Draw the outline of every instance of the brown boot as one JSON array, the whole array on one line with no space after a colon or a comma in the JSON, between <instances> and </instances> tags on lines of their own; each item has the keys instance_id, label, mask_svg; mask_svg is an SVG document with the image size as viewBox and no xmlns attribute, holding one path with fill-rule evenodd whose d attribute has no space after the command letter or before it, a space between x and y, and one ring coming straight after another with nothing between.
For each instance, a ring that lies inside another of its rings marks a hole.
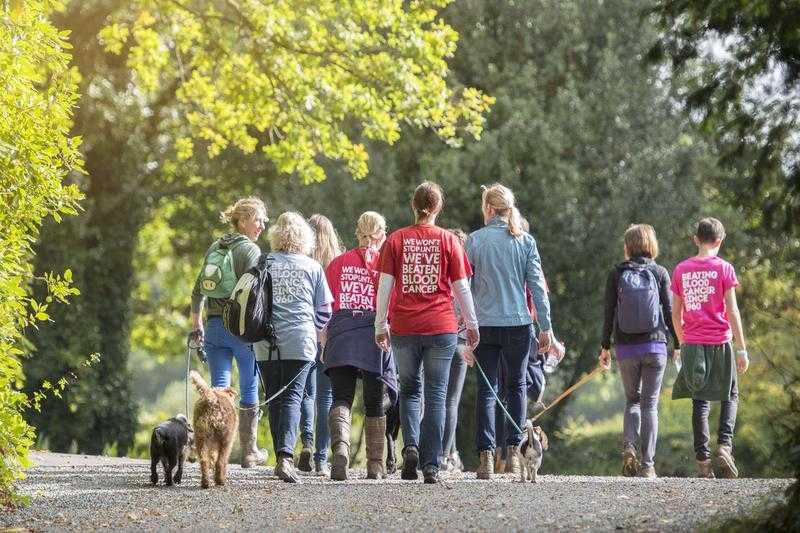
<instances>
[{"instance_id":1,"label":"brown boot","mask_svg":"<svg viewBox=\"0 0 800 533\"><path fill-rule=\"evenodd\" d=\"M349 463L350 445L351 414L349 408L345 406L336 406L330 410L329 417L329 425L331 441L332 458L331 473L331 479L340 481L347 480L347 471Z\"/></svg>"},{"instance_id":2,"label":"brown boot","mask_svg":"<svg viewBox=\"0 0 800 533\"><path fill-rule=\"evenodd\" d=\"M732 453L732 447L729 445L719 445L716 454L716 461L717 465L720 469L723 478L730 479L734 479L738 478L738 471Z\"/></svg>"},{"instance_id":3,"label":"brown boot","mask_svg":"<svg viewBox=\"0 0 800 533\"><path fill-rule=\"evenodd\" d=\"M240 409L239 426L239 438L242 455L241 464L241 468L250 468L259 465L264 465L267 461L267 455L266 450L259 450L257 447L257 437L258 423L261 413L258 407Z\"/></svg>"},{"instance_id":4,"label":"brown boot","mask_svg":"<svg viewBox=\"0 0 800 533\"><path fill-rule=\"evenodd\" d=\"M711 459L699 460L696 461L698 470L698 478L715 478L713 469Z\"/></svg>"},{"instance_id":5,"label":"brown boot","mask_svg":"<svg viewBox=\"0 0 800 533\"><path fill-rule=\"evenodd\" d=\"M480 464L476 472L476 479L490 480L494 471L494 459L492 450L484 450L479 452Z\"/></svg>"},{"instance_id":6,"label":"brown boot","mask_svg":"<svg viewBox=\"0 0 800 533\"><path fill-rule=\"evenodd\" d=\"M384 465L384 450L386 427L386 416L381 417L366 417L365 422L366 449L367 461L367 479L382 479L386 477Z\"/></svg>"},{"instance_id":7,"label":"brown boot","mask_svg":"<svg viewBox=\"0 0 800 533\"><path fill-rule=\"evenodd\" d=\"M502 474L505 470L505 462L502 458L500 453L496 453L498 454L494 457L493 473Z\"/></svg>"},{"instance_id":8,"label":"brown boot","mask_svg":"<svg viewBox=\"0 0 800 533\"><path fill-rule=\"evenodd\" d=\"M516 446L506 446L506 459L504 473L513 475L519 477L521 469L518 457L516 453Z\"/></svg>"}]
</instances>

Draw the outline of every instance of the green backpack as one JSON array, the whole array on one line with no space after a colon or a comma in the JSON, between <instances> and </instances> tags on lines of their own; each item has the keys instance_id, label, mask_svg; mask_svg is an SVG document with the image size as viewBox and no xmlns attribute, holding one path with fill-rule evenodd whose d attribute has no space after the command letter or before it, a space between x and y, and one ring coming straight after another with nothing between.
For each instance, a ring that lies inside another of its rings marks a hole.
<instances>
[{"instance_id":1,"label":"green backpack","mask_svg":"<svg viewBox=\"0 0 800 533\"><path fill-rule=\"evenodd\" d=\"M201 273L200 286L200 292L208 298L223 299L230 297L238 281L233 262L233 249L239 245L242 241L233 242L230 246L217 241L206 255Z\"/></svg>"}]
</instances>

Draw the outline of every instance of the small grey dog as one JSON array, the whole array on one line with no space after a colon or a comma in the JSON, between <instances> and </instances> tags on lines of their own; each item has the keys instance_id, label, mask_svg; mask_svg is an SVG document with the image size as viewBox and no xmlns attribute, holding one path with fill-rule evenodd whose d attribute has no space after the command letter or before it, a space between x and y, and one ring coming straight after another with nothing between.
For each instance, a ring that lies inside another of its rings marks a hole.
<instances>
[{"instance_id":1,"label":"small grey dog","mask_svg":"<svg viewBox=\"0 0 800 533\"><path fill-rule=\"evenodd\" d=\"M151 481L154 486L158 483L157 465L160 461L163 466L165 483L168 486L181 483L184 462L189 454L194 442L194 435L193 428L184 414L179 414L159 424L152 432L150 445L151 463ZM173 477L173 471L177 465L177 470Z\"/></svg>"},{"instance_id":2,"label":"small grey dog","mask_svg":"<svg viewBox=\"0 0 800 533\"><path fill-rule=\"evenodd\" d=\"M522 441L516 451L520 466L520 482L530 481L536 484L539 468L541 467L544 451L548 449L548 438L540 426L533 426L532 420L528 419L525 425L525 434Z\"/></svg>"}]
</instances>

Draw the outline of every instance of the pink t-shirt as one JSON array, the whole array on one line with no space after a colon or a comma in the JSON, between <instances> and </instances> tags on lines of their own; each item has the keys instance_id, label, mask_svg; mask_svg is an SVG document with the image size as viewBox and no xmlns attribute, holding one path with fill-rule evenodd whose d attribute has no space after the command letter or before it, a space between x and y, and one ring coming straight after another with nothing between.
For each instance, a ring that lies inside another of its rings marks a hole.
<instances>
[{"instance_id":1,"label":"pink t-shirt","mask_svg":"<svg viewBox=\"0 0 800 533\"><path fill-rule=\"evenodd\" d=\"M733 265L718 257L710 257L706 258L692 257L678 264L673 273L671 285L672 292L683 299L682 320L684 335L683 342L691 344L722 344L732 341L732 332L728 318L724 295L727 290L739 285Z\"/></svg>"}]
</instances>

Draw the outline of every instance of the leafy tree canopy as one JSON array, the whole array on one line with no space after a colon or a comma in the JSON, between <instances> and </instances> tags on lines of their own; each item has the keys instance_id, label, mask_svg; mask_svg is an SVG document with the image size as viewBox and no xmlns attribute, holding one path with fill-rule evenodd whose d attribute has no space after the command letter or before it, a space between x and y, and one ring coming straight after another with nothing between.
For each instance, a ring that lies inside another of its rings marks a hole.
<instances>
[{"instance_id":1,"label":"leafy tree canopy","mask_svg":"<svg viewBox=\"0 0 800 533\"><path fill-rule=\"evenodd\" d=\"M661 0L651 10L663 31L649 53L652 60L669 62L675 73L674 80L678 95L697 115L707 133L720 145L720 161L735 174L726 181L733 199L749 209L754 225L769 229L786 229L796 232L800 227L800 140L796 133L800 111L800 19L797 15L800 5L797 0L778 2L758 0Z\"/></svg>"},{"instance_id":2,"label":"leafy tree canopy","mask_svg":"<svg viewBox=\"0 0 800 533\"><path fill-rule=\"evenodd\" d=\"M351 174L357 177L366 176L368 154L358 136L392 144L399 138L401 123L430 128L448 143L457 144L460 129L478 139L492 99L472 87L457 91L446 84L447 59L455 53L457 33L436 14L449 0L339 2L335 0L291 1L229 0L221 3L202 0L139 0L100 33L109 51L119 53L127 49L128 62L144 91L155 91L159 86L175 84L182 117L175 146L179 158L190 158L196 141L201 141L212 158L231 145L249 154L259 148L283 173L296 173L306 182L323 180L325 173L318 160L320 156L345 162Z\"/></svg>"}]
</instances>

